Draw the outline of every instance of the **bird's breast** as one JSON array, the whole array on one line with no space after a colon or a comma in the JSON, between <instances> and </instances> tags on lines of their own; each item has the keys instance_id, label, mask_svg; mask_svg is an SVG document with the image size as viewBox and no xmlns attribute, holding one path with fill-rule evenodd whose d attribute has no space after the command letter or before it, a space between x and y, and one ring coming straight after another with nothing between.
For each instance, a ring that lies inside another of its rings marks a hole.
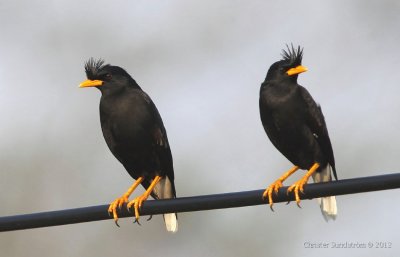
<instances>
[{"instance_id":1,"label":"bird's breast","mask_svg":"<svg viewBox=\"0 0 400 257\"><path fill-rule=\"evenodd\" d=\"M143 143L152 142L149 138L152 127L152 121L154 118L149 109L147 104L143 104L139 101L134 101L128 98L129 99L121 99L118 101L114 101L104 102L100 104L100 117L103 134L107 143L112 150L120 147L127 148L137 148L144 147Z\"/></svg>"},{"instance_id":2,"label":"bird's breast","mask_svg":"<svg viewBox=\"0 0 400 257\"><path fill-rule=\"evenodd\" d=\"M305 120L304 114L302 110L302 102L295 87L291 87L281 88L277 86L271 86L262 91L260 95L260 109L262 121L267 133L273 133L275 137L280 137L281 134L285 137L293 135L295 138L295 134L304 126Z\"/></svg>"},{"instance_id":3,"label":"bird's breast","mask_svg":"<svg viewBox=\"0 0 400 257\"><path fill-rule=\"evenodd\" d=\"M297 88L295 87L289 87L273 86L269 86L262 90L261 95L262 100L265 102L265 105L272 109L276 110L274 109L296 108L296 98L298 97Z\"/></svg>"}]
</instances>

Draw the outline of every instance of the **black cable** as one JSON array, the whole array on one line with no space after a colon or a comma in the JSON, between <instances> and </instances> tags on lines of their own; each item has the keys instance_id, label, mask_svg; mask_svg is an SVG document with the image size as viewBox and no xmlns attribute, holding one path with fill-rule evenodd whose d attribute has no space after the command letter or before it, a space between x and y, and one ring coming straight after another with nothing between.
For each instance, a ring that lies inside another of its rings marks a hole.
<instances>
[{"instance_id":1,"label":"black cable","mask_svg":"<svg viewBox=\"0 0 400 257\"><path fill-rule=\"evenodd\" d=\"M268 204L261 197L264 190L250 191L198 196L185 197L169 200L150 200L145 202L140 211L141 216L178 212L188 212L206 210L229 208ZM70 224L100 220L111 219L107 211L108 205L95 206L63 210L20 215L0 217L0 231L8 231L44 227ZM400 173L359 178L347 179L326 183L309 184L304 187L304 194L300 196L303 199L311 199L326 196L350 194L400 188ZM274 203L293 201L294 197L292 193L288 195L286 193L288 187L282 187L274 198ZM124 206L119 213L119 217L125 217L132 216L132 213L128 212Z\"/></svg>"}]
</instances>

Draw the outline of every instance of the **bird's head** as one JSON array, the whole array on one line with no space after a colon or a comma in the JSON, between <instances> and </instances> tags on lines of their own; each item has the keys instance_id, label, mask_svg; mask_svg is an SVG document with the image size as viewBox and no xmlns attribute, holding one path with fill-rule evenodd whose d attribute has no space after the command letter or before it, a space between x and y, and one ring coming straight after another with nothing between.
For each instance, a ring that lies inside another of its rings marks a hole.
<instances>
[{"instance_id":1,"label":"bird's head","mask_svg":"<svg viewBox=\"0 0 400 257\"><path fill-rule=\"evenodd\" d=\"M133 79L125 70L120 67L107 64L104 64L104 60L100 59L96 60L91 57L85 64L85 69L87 80L84 81L78 86L82 88L85 87L94 87L98 88L101 92L108 91L112 91L121 89L125 87L132 86L137 86L136 82Z\"/></svg>"},{"instance_id":2,"label":"bird's head","mask_svg":"<svg viewBox=\"0 0 400 257\"><path fill-rule=\"evenodd\" d=\"M266 81L271 80L288 80L297 81L298 74L307 71L307 68L301 65L303 53L303 49L299 46L296 50L292 44L290 48L287 44L287 50L283 49L282 52L282 59L279 61L274 63L269 69L266 77Z\"/></svg>"}]
</instances>

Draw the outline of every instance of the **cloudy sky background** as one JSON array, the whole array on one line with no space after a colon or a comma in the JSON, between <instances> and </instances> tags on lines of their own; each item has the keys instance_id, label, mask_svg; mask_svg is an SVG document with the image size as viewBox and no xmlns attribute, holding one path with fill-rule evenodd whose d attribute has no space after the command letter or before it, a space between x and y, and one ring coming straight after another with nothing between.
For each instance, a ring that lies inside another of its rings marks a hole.
<instances>
[{"instance_id":1,"label":"cloudy sky background","mask_svg":"<svg viewBox=\"0 0 400 257\"><path fill-rule=\"evenodd\" d=\"M78 89L78 84L85 79L83 64L90 57L103 58L109 63L125 68L152 98L163 117L173 152L178 196L187 196L258 189L266 187L292 165L270 144L259 119L258 102L259 88L270 65L280 59L281 50L287 42L304 46L303 64L310 70L299 76L299 83L306 87L323 108L334 149L339 179L398 172L400 109L400 50L400 1L286 1L282 3L271 1L102 1L9 1L0 3L0 165L0 216L55 210L104 204L123 193L133 181L108 150L101 133L98 110L100 94L97 89ZM392 256L400 254L399 228L400 224L397 190L337 197L339 216L335 222L325 223L315 201L302 201L302 210L293 205L277 204L273 213L265 206L179 214L179 233L172 235L165 231L162 218L158 216L140 226L132 225L132 219L122 219L118 229L112 221L104 221L0 234L1 256L231 256L304 255L313 256L347 254L355 256ZM306 249L303 243L346 242L358 243L392 242L392 249ZM300 178L300 172L288 182Z\"/></svg>"}]
</instances>

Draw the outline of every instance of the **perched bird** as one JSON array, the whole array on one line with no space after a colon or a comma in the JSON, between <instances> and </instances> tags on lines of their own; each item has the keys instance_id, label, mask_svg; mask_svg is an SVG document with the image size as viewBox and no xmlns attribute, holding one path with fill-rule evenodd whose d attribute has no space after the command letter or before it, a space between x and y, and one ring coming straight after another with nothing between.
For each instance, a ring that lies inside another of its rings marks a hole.
<instances>
[{"instance_id":1,"label":"perched bird","mask_svg":"<svg viewBox=\"0 0 400 257\"><path fill-rule=\"evenodd\" d=\"M96 87L101 91L100 110L100 118L103 135L108 146L112 153L122 164L135 181L131 187L120 197L114 200L110 205L108 210L112 215L117 225L118 218L117 209L127 203L128 211L133 205L136 221L139 221L139 210L143 203L150 195L156 199L167 199L176 197L172 156L166 132L160 115L155 105L151 99L125 70L117 66L105 65L103 60L95 60L91 58L85 65L87 80L81 83L79 87ZM168 231L176 232L178 228L177 217L176 213L164 214L164 220ZM146 189L145 193L131 201L127 200L140 183Z\"/></svg>"},{"instance_id":2,"label":"perched bird","mask_svg":"<svg viewBox=\"0 0 400 257\"><path fill-rule=\"evenodd\" d=\"M292 46L283 51L281 60L272 64L260 89L259 105L261 120L266 133L273 144L288 160L292 162L295 166L285 173L267 188L263 194L263 199L268 198L272 210L273 201L272 197L273 193L277 193L283 182L298 169L309 170L303 177L288 188L288 192L294 191L296 203L300 207L300 197L299 193L303 192L303 188L311 175L315 182L322 182L331 181L331 172L337 178L333 151L327 128L321 108L314 100L306 89L297 83L298 74L307 71L307 68L301 65L302 61L303 51L300 46L296 49ZM336 200L334 196L318 198L323 216L327 220L331 218L335 219L337 212Z\"/></svg>"}]
</instances>

